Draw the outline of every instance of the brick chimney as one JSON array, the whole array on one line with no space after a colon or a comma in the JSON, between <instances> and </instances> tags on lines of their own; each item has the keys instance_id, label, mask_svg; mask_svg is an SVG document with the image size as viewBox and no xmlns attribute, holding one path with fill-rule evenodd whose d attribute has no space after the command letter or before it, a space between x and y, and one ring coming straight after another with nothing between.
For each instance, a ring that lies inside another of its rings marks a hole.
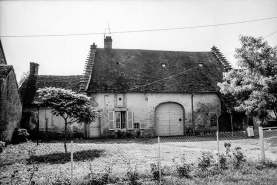
<instances>
[{"instance_id":1,"label":"brick chimney","mask_svg":"<svg viewBox=\"0 0 277 185\"><path fill-rule=\"evenodd\" d=\"M112 40L111 36L106 36L104 39L104 48L107 49L112 49Z\"/></svg>"},{"instance_id":2,"label":"brick chimney","mask_svg":"<svg viewBox=\"0 0 277 185\"><path fill-rule=\"evenodd\" d=\"M94 42L92 46L91 44L91 49L96 49L97 48L97 44L96 46Z\"/></svg>"},{"instance_id":3,"label":"brick chimney","mask_svg":"<svg viewBox=\"0 0 277 185\"><path fill-rule=\"evenodd\" d=\"M32 62L30 62L30 75L38 75L38 68L39 64Z\"/></svg>"}]
</instances>

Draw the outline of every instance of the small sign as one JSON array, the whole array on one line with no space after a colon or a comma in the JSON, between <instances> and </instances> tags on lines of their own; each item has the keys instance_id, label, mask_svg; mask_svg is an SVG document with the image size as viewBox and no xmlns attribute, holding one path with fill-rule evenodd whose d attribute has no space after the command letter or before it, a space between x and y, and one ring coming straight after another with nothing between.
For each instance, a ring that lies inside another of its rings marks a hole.
<instances>
[{"instance_id":1,"label":"small sign","mask_svg":"<svg viewBox=\"0 0 277 185\"><path fill-rule=\"evenodd\" d=\"M254 133L253 126L249 126L248 128L247 126L247 131L248 137L253 137L254 135Z\"/></svg>"}]
</instances>

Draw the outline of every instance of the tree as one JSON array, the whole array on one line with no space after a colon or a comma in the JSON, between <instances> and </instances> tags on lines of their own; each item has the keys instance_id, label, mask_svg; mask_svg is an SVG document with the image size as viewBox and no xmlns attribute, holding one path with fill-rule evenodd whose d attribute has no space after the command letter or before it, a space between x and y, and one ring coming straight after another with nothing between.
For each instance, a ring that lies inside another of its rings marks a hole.
<instances>
[{"instance_id":1,"label":"tree","mask_svg":"<svg viewBox=\"0 0 277 185\"><path fill-rule=\"evenodd\" d=\"M88 124L94 121L95 119L98 115L98 111L94 109L90 106L90 102L88 97L87 96L82 94L78 94L70 90L65 90L65 89L49 87L49 88L38 89L39 96L39 100L42 101L44 105L49 106L52 108L52 113L57 116L61 116L64 120L65 125L64 130L64 145L65 151L67 154L66 140L67 130L67 126L75 122Z\"/></svg>"},{"instance_id":2,"label":"tree","mask_svg":"<svg viewBox=\"0 0 277 185\"><path fill-rule=\"evenodd\" d=\"M260 119L261 122L265 121L269 110L274 112L275 116L277 115L277 46L273 47L269 46L267 42L261 37L260 38L256 38L249 36L240 36L241 48L237 48L235 56L238 61L237 62L239 69L234 69L224 74L223 82L217 84L220 88L220 92L225 95L232 96L235 100L234 110L241 112L245 112L247 115L256 116Z\"/></svg>"}]
</instances>

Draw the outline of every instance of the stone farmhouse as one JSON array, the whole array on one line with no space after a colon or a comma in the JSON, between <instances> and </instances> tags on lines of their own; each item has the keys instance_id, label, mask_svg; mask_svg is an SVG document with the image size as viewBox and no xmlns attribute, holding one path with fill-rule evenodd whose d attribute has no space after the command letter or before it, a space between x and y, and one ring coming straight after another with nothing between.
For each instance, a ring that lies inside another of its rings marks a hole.
<instances>
[{"instance_id":1,"label":"stone farmhouse","mask_svg":"<svg viewBox=\"0 0 277 185\"><path fill-rule=\"evenodd\" d=\"M20 97L18 91L18 86L14 70L12 65L8 65L6 60L4 51L1 40L0 41L0 141L11 142L12 138L15 128L19 128L20 126L21 117L22 111L22 105L20 99Z\"/></svg>"},{"instance_id":2,"label":"stone farmhouse","mask_svg":"<svg viewBox=\"0 0 277 185\"><path fill-rule=\"evenodd\" d=\"M104 39L104 48L99 48L93 43L90 48L85 67L84 74L77 76L52 76L38 75L38 64L31 63L29 77L20 90L23 101L23 125L35 124L35 114L39 113L39 127L40 131L52 132L62 132L64 123L62 119L51 114L51 107L41 107L37 111L36 99L37 97L36 90L45 87L57 87L74 90L74 91L88 95L91 99L91 105L101 111L101 116L96 119L96 121L88 125L74 124L70 127L71 131L81 133L88 138L93 138L110 136L131 135L139 137L164 136L179 136L203 130L212 131L216 129L217 121L220 120L219 125L221 130L230 130L231 128L228 116L220 117L226 108L218 91L217 82L221 82L223 73L231 68L229 64L216 47L213 47L211 51L203 52L163 51L131 49L116 49L112 48L112 37L107 35Z\"/></svg>"}]
</instances>

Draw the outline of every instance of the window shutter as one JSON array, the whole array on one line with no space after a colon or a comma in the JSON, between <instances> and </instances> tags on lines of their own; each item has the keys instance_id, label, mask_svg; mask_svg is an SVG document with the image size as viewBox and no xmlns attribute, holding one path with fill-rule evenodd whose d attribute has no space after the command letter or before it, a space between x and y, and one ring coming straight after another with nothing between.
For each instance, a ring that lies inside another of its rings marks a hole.
<instances>
[{"instance_id":1,"label":"window shutter","mask_svg":"<svg viewBox=\"0 0 277 185\"><path fill-rule=\"evenodd\" d=\"M133 129L133 112L127 111L127 129L130 129L128 130Z\"/></svg>"},{"instance_id":2,"label":"window shutter","mask_svg":"<svg viewBox=\"0 0 277 185\"><path fill-rule=\"evenodd\" d=\"M109 111L108 114L108 120L109 126L109 130L114 130L115 128L115 118L114 120L115 116L114 111Z\"/></svg>"}]
</instances>

